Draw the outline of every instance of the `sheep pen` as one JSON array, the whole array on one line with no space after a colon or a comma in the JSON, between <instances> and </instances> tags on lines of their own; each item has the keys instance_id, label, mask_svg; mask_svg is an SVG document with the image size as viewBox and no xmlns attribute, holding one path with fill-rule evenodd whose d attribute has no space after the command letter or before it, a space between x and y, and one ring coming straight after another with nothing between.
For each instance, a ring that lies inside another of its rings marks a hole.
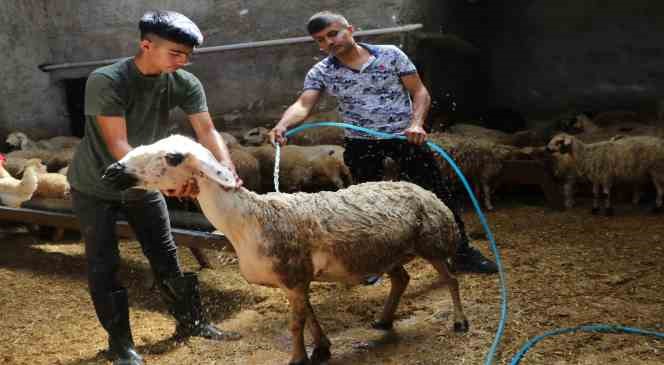
<instances>
[{"instance_id":1,"label":"sheep pen","mask_svg":"<svg viewBox=\"0 0 664 365\"><path fill-rule=\"evenodd\" d=\"M506 363L526 340L553 328L574 326L580 323L616 323L662 331L664 320L660 305L664 302L664 284L657 268L664 259L664 227L659 216L644 215L640 208L620 205L619 217L588 216L590 197L579 195L579 205L565 212L552 211L540 195L496 196L500 209L486 215L499 244L510 289L510 310L506 331L496 363ZM371 287L349 287L333 283L312 283L311 301L335 346L330 365L355 364L481 364L497 328L499 303L497 277L460 274L465 311L473 323L467 335L457 336L444 325L451 316L451 302L446 288L435 285L437 273L426 263L416 259L405 266L412 278L395 317L396 334L362 327L380 313L383 300L389 293L389 279ZM70 233L62 243L39 240L22 232L5 233L0 268L3 320L0 324L0 356L6 364L108 364L100 350L107 339L92 311L87 292L83 247L79 237ZM244 340L221 345L197 338L179 345L170 338L173 324L165 306L143 282L150 269L136 240L123 240L120 246L122 261L120 275L130 290L131 315L135 339L150 364L283 364L292 346L284 330L289 305L279 289L248 285L240 275L236 256L228 250L213 254L216 269L200 271L201 287L210 319L224 328L241 332ZM648 365L661 364L662 342L637 336L578 334L548 339L530 351L522 364L623 364ZM488 254L482 231L471 208L463 215L475 246ZM198 270L199 265L187 249L179 252L184 270Z\"/></svg>"},{"instance_id":2,"label":"sheep pen","mask_svg":"<svg viewBox=\"0 0 664 365\"><path fill-rule=\"evenodd\" d=\"M405 182L381 182L361 184L334 192L259 195L237 186L237 182L230 170L218 162L211 153L201 145L186 137L175 135L146 146L137 147L120 160L107 168L103 179L119 188L178 189L194 178L199 188L198 201L203 212L213 225L227 236L237 254L242 275L249 283L281 288L286 292L291 308L290 330L293 342L291 364L308 364L303 332L308 320L315 347L310 359L316 363L329 360L331 343L321 328L309 300L309 289L311 281L336 282L359 284L372 275L389 274L392 287L379 320L373 323L375 329L391 330L399 301L409 282L409 276L402 266L418 256L430 263L440 275L441 282L448 285L453 303L454 331L462 332L468 331L468 322L462 310L458 283L450 268L454 256L459 235L452 213L434 194L416 185Z\"/></svg>"}]
</instances>

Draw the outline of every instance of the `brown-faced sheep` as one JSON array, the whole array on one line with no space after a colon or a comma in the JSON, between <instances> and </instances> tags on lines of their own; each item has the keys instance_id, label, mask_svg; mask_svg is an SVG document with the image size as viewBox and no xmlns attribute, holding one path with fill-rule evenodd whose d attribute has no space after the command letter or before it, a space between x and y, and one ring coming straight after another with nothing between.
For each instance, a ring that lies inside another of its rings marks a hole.
<instances>
[{"instance_id":1,"label":"brown-faced sheep","mask_svg":"<svg viewBox=\"0 0 664 365\"><path fill-rule=\"evenodd\" d=\"M310 282L315 281L334 281L360 283L371 275L389 274L392 286L381 316L374 326L380 329L391 329L399 300L408 285L409 277L403 265L418 256L429 262L439 273L441 280L448 283L454 307L454 328L458 331L467 331L468 323L462 309L457 282L449 267L459 235L452 213L434 194L416 185L405 182L378 182L362 184L334 192L285 194L277 193L259 195L237 186L237 182L230 170L218 163L214 156L200 144L181 136L172 136L150 145L138 147L107 169L103 178L120 189L139 187L150 189L178 189L193 178L197 183L200 191L198 199L203 212L212 224L226 235L237 253L241 274L250 283L281 288L286 293L291 309L290 329L293 340L291 364L308 364L303 332L307 320L315 346L312 357L315 363L325 362L330 356L330 342L318 322L309 299Z\"/></svg>"},{"instance_id":2,"label":"brown-faced sheep","mask_svg":"<svg viewBox=\"0 0 664 365\"><path fill-rule=\"evenodd\" d=\"M651 180L656 189L656 198L654 211L662 210L662 197L664 193L664 140L654 137L639 136L633 137L626 137L608 141L586 144L575 137L567 134L559 134L550 141L547 147L554 154L569 154L575 170L578 175L589 180L593 186L593 206L592 211L595 215L600 209L600 192L604 197L604 208L606 216L614 213L611 203L611 188L617 182L622 181L636 185L640 185Z\"/></svg>"}]
</instances>

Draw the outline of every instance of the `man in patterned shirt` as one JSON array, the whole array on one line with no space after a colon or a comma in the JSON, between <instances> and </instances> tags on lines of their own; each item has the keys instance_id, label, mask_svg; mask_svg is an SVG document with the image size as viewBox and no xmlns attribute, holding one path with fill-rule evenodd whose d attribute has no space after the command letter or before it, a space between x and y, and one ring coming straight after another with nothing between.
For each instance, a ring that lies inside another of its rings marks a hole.
<instances>
[{"instance_id":1,"label":"man in patterned shirt","mask_svg":"<svg viewBox=\"0 0 664 365\"><path fill-rule=\"evenodd\" d=\"M275 127L269 132L272 143L285 143L284 134L288 128L298 125L308 117L324 91L336 97L342 119L346 123L393 134L405 135L408 141L393 139L377 139L358 131L346 130L344 159L357 183L381 180L383 175L383 160L388 156L399 164L402 178L418 184L434 192L452 211L461 232L462 239L458 246L456 263L459 270L468 272L497 273L496 265L470 246L459 212L461 203L453 197L447 184L443 180L432 153L422 146L428 137L423 127L430 105L430 96L411 61L399 48L389 45L375 45L356 43L353 37L353 26L340 14L325 11L312 15L307 25L308 32L329 56L312 67L305 78L304 90L296 102L289 107Z\"/></svg>"}]
</instances>

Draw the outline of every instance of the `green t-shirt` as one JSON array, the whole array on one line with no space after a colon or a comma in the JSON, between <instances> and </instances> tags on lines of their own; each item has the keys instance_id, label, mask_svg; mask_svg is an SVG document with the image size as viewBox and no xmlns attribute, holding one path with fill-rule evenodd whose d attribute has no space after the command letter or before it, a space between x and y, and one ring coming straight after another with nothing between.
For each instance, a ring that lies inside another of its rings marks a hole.
<instances>
[{"instance_id":1,"label":"green t-shirt","mask_svg":"<svg viewBox=\"0 0 664 365\"><path fill-rule=\"evenodd\" d=\"M165 73L155 76L146 76L140 73L132 57L111 65L100 68L92 72L87 80L85 92L85 135L78 147L68 172L68 179L72 187L79 191L99 198L108 200L135 199L143 195L135 191L121 192L102 182L101 176L105 168L116 160L110 153L101 135L95 116L120 116L125 118L129 145L134 147L152 143L171 134L177 124L168 117L171 109L179 106L187 115L208 111L205 93L200 81L192 74L181 69L171 73Z\"/></svg>"}]
</instances>

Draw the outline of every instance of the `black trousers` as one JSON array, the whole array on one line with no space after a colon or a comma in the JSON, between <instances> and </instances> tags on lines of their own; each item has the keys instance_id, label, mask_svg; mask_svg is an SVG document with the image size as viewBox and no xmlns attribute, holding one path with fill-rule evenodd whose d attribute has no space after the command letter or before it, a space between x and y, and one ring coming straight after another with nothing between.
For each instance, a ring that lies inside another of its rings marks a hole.
<instances>
[{"instance_id":1,"label":"black trousers","mask_svg":"<svg viewBox=\"0 0 664 365\"><path fill-rule=\"evenodd\" d=\"M88 283L93 299L123 288L117 276L120 260L115 225L118 218L126 218L136 235L155 275L157 279L166 279L182 275L178 261L176 247L171 231L169 215L163 195L159 192L149 193L139 200L120 202L103 200L72 189L73 208L80 221L81 231L85 244L85 252L88 269Z\"/></svg>"},{"instance_id":2,"label":"black trousers","mask_svg":"<svg viewBox=\"0 0 664 365\"><path fill-rule=\"evenodd\" d=\"M386 140L373 140L345 138L344 143L345 150L344 155L344 161L349 168L356 183L382 180L384 173L384 161L388 156L397 163L400 169L400 180L414 183L432 192L451 209L461 234L461 240L458 244L458 252L464 252L468 247L468 241L465 230L465 226L461 217L462 203L457 194L452 194L450 187L451 183L443 178L432 151L425 146L414 145L403 140L392 139Z\"/></svg>"}]
</instances>

